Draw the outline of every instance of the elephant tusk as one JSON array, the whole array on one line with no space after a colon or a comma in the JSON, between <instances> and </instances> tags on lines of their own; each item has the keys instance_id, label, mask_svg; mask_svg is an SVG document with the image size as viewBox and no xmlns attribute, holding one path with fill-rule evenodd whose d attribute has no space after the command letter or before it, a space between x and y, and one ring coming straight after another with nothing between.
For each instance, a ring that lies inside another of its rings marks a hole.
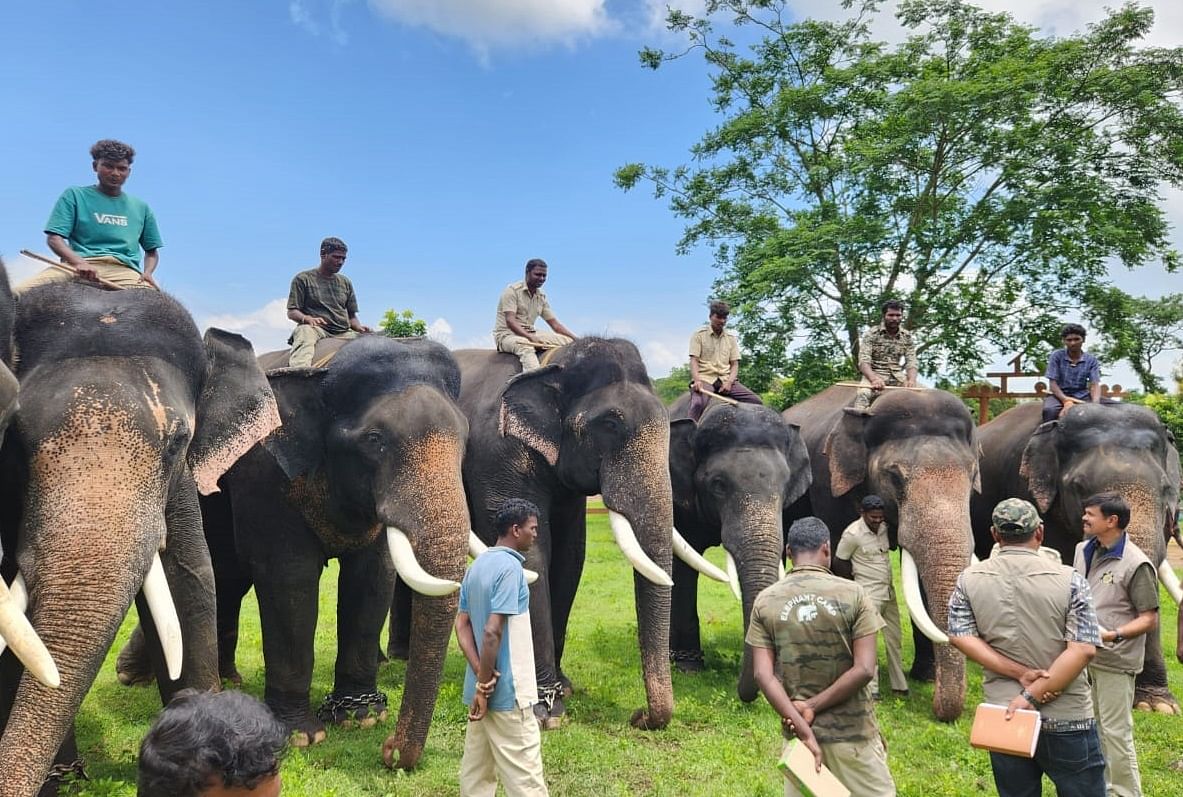
<instances>
[{"instance_id":1,"label":"elephant tusk","mask_svg":"<svg viewBox=\"0 0 1183 797\"><path fill-rule=\"evenodd\" d=\"M169 677L173 681L180 678L182 672L183 652L182 636L180 623L167 581L160 556L156 553L143 583L142 591L162 646Z\"/></svg>"},{"instance_id":2,"label":"elephant tusk","mask_svg":"<svg viewBox=\"0 0 1183 797\"><path fill-rule=\"evenodd\" d=\"M26 583L22 574L18 571L14 580L9 587L9 597L15 609L23 615L26 614L28 607L28 595ZM4 638L0 635L0 654L2 654L7 647L7 643Z\"/></svg>"},{"instance_id":3,"label":"elephant tusk","mask_svg":"<svg viewBox=\"0 0 1183 797\"><path fill-rule=\"evenodd\" d=\"M1165 558L1158 568L1158 574L1162 583L1176 604L1183 604L1183 586L1181 586L1180 581L1168 561Z\"/></svg>"},{"instance_id":4,"label":"elephant tusk","mask_svg":"<svg viewBox=\"0 0 1183 797\"><path fill-rule=\"evenodd\" d=\"M722 583L728 583L727 574L711 563L691 546L675 528L672 537L674 554L685 563L700 573Z\"/></svg>"},{"instance_id":5,"label":"elephant tusk","mask_svg":"<svg viewBox=\"0 0 1183 797\"><path fill-rule=\"evenodd\" d=\"M426 572L418 562L410 542L405 533L392 526L387 526L387 540L393 564L399 577L416 592L427 596L436 597L449 595L460 589L460 584L455 581L435 577Z\"/></svg>"},{"instance_id":6,"label":"elephant tusk","mask_svg":"<svg viewBox=\"0 0 1183 797\"><path fill-rule=\"evenodd\" d=\"M783 559L778 562L778 580L783 580L786 576L786 571Z\"/></svg>"},{"instance_id":7,"label":"elephant tusk","mask_svg":"<svg viewBox=\"0 0 1183 797\"><path fill-rule=\"evenodd\" d=\"M917 567L910 552L901 547L901 577L906 604L914 626L923 634L935 643L947 644L949 640L946 634L939 629L925 610L921 596Z\"/></svg>"},{"instance_id":8,"label":"elephant tusk","mask_svg":"<svg viewBox=\"0 0 1183 797\"><path fill-rule=\"evenodd\" d=\"M672 577L647 556L640 545L630 522L622 515L612 510L608 511L609 522L616 542L625 557L640 575L658 586L673 587Z\"/></svg>"},{"instance_id":9,"label":"elephant tusk","mask_svg":"<svg viewBox=\"0 0 1183 797\"><path fill-rule=\"evenodd\" d=\"M489 549L472 530L469 530L468 547L470 557L475 559ZM537 572L527 568L523 568L525 579L528 584L532 584L540 577Z\"/></svg>"},{"instance_id":10,"label":"elephant tusk","mask_svg":"<svg viewBox=\"0 0 1183 797\"><path fill-rule=\"evenodd\" d=\"M980 563L980 561L976 555L971 553L971 563L970 561L971 566L975 565Z\"/></svg>"},{"instance_id":11,"label":"elephant tusk","mask_svg":"<svg viewBox=\"0 0 1183 797\"><path fill-rule=\"evenodd\" d=\"M742 592L739 579L738 570L734 559L730 553L726 551L726 569L731 590L736 600L742 602Z\"/></svg>"},{"instance_id":12,"label":"elephant tusk","mask_svg":"<svg viewBox=\"0 0 1183 797\"><path fill-rule=\"evenodd\" d=\"M49 688L59 688L61 684L60 674L52 657L25 615L27 604L27 592L24 588L23 580L18 574L17 581L22 581L19 589L14 581L13 590L0 577L0 641L7 641L13 652L33 677ZM23 599L13 594L19 590L24 595Z\"/></svg>"}]
</instances>

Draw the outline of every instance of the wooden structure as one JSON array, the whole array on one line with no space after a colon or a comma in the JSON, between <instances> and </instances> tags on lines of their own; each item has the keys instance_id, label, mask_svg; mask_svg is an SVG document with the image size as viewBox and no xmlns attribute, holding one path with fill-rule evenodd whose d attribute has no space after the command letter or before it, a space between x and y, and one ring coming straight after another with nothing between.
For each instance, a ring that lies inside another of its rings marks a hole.
<instances>
[{"instance_id":1,"label":"wooden structure","mask_svg":"<svg viewBox=\"0 0 1183 797\"><path fill-rule=\"evenodd\" d=\"M978 425L983 425L988 421L989 411L989 400L994 399L1009 399L1034 398L1042 400L1049 394L1047 385L1041 381L1035 383L1033 391L1008 391L1008 379L1021 378L1044 378L1044 372L1024 372L1021 360L1024 354L1020 353L1007 362L1014 370L1002 372L986 372L986 379L999 379L999 387L987 383L975 385L962 392L962 398L978 400ZM1119 401L1126 395L1121 385L1101 385L1101 397Z\"/></svg>"}]
</instances>

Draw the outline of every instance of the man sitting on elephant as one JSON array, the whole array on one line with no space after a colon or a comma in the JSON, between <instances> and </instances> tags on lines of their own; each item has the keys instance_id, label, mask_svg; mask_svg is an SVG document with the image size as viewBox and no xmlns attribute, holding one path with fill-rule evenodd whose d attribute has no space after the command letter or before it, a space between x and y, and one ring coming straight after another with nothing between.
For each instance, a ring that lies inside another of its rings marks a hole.
<instances>
[{"instance_id":1,"label":"man sitting on elephant","mask_svg":"<svg viewBox=\"0 0 1183 797\"><path fill-rule=\"evenodd\" d=\"M709 402L709 392L724 395L743 403L762 404L760 397L737 380L740 355L736 335L724 329L731 309L726 301L715 300L710 303L708 324L702 326L692 334L689 343L689 366L691 377L690 387L691 395L688 413L692 420L698 421Z\"/></svg>"},{"instance_id":2,"label":"man sitting on elephant","mask_svg":"<svg viewBox=\"0 0 1183 797\"><path fill-rule=\"evenodd\" d=\"M371 328L362 324L357 317L358 305L352 282L340 272L347 257L347 246L340 238L328 237L323 240L320 247L320 263L318 267L300 272L292 279L287 307L289 319L298 324L289 341L292 346L288 361L291 367L310 367L313 363L316 342L327 337L351 339L362 333L372 332Z\"/></svg>"},{"instance_id":3,"label":"man sitting on elephant","mask_svg":"<svg viewBox=\"0 0 1183 797\"><path fill-rule=\"evenodd\" d=\"M540 367L535 347L550 349L570 343L577 337L557 319L542 288L547 278L548 266L544 260L536 258L527 261L524 280L509 284L503 291L499 300L493 333L496 347L500 351L517 355L522 365L523 373ZM534 326L539 316L552 327L553 333L537 332Z\"/></svg>"},{"instance_id":4,"label":"man sitting on elephant","mask_svg":"<svg viewBox=\"0 0 1183 797\"><path fill-rule=\"evenodd\" d=\"M887 300L882 306L882 320L878 326L867 331L860 340L858 359L858 368L867 387L858 389L853 406L856 410L866 411L887 386L915 387L917 383L918 364L915 343L911 332L901 326L903 315L903 303L897 300Z\"/></svg>"},{"instance_id":5,"label":"man sitting on elephant","mask_svg":"<svg viewBox=\"0 0 1183 797\"><path fill-rule=\"evenodd\" d=\"M1053 351L1049 357L1046 372L1050 395L1043 400L1042 423L1054 420L1075 403L1084 402L1101 403L1100 363L1095 356L1082 350L1086 334L1084 327L1073 322L1062 327L1061 336L1064 348Z\"/></svg>"}]
</instances>

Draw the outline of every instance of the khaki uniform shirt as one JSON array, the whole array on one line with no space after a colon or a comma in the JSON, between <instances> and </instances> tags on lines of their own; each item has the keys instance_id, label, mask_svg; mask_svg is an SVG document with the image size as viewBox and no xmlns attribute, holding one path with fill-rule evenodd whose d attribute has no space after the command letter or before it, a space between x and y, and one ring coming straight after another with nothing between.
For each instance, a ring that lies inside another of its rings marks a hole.
<instances>
[{"instance_id":1,"label":"khaki uniform shirt","mask_svg":"<svg viewBox=\"0 0 1183 797\"><path fill-rule=\"evenodd\" d=\"M1094 538L1077 544L1073 568L1087 579L1092 592L1099 623L1104 629L1113 631L1136 618L1141 612L1159 609L1158 581L1152 563L1128 536L1124 534L1111 550L1103 548ZM1146 635L1139 636L1098 648L1090 667L1111 671L1137 674L1143 669ZM1086 567L1086 557L1089 553L1091 560Z\"/></svg>"},{"instance_id":2,"label":"khaki uniform shirt","mask_svg":"<svg viewBox=\"0 0 1183 797\"><path fill-rule=\"evenodd\" d=\"M869 363L873 371L883 379L896 381L902 384L905 380L907 369L918 369L915 343L911 333L901 326L894 337L887 333L885 326L881 323L878 327L869 330L861 337L858 361L858 366Z\"/></svg>"},{"instance_id":3,"label":"khaki uniform shirt","mask_svg":"<svg viewBox=\"0 0 1183 797\"><path fill-rule=\"evenodd\" d=\"M786 692L794 701L808 699L822 692L853 666L853 639L876 634L885 624L860 585L834 575L827 569L815 566L794 567L785 578L760 592L753 606L746 641L750 646L774 650L779 675ZM818 714L812 726L819 743L855 742L878 738L879 732L868 684L845 702Z\"/></svg>"},{"instance_id":4,"label":"khaki uniform shirt","mask_svg":"<svg viewBox=\"0 0 1183 797\"><path fill-rule=\"evenodd\" d=\"M703 381L711 382L730 376L731 361L739 361L740 355L736 336L725 328L720 335L715 335L708 323L692 333L689 343L689 355L698 359L698 374Z\"/></svg>"},{"instance_id":5,"label":"khaki uniform shirt","mask_svg":"<svg viewBox=\"0 0 1183 797\"><path fill-rule=\"evenodd\" d=\"M358 307L354 289L348 277L338 273L327 279L320 276L317 268L300 272L292 279L287 306L288 310L297 309L303 313L317 316L327 320L324 330L331 335L338 335L350 330L349 319L357 314Z\"/></svg>"},{"instance_id":6,"label":"khaki uniform shirt","mask_svg":"<svg viewBox=\"0 0 1183 797\"><path fill-rule=\"evenodd\" d=\"M532 296L526 287L526 282L522 280L508 285L501 294L498 305L493 333L495 341L499 342L502 338L516 334L509 327L505 319L505 312L513 312L518 322L529 332L535 332L534 324L539 317L548 322L555 318L544 291L540 287Z\"/></svg>"},{"instance_id":7,"label":"khaki uniform shirt","mask_svg":"<svg viewBox=\"0 0 1183 797\"><path fill-rule=\"evenodd\" d=\"M851 560L854 580L862 586L871 600L878 604L894 599L892 583L892 572L886 523L881 523L877 531L872 531L861 518L845 528L834 553L837 558Z\"/></svg>"}]
</instances>

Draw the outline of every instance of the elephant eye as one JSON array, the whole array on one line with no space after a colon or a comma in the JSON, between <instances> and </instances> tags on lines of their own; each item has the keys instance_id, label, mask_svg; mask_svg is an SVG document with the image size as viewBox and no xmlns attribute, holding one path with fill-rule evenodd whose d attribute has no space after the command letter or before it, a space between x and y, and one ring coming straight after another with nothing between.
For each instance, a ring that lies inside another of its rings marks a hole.
<instances>
[{"instance_id":1,"label":"elephant eye","mask_svg":"<svg viewBox=\"0 0 1183 797\"><path fill-rule=\"evenodd\" d=\"M375 430L371 430L366 433L365 437L367 442L372 445L379 446L383 444L383 437L381 433Z\"/></svg>"}]
</instances>

